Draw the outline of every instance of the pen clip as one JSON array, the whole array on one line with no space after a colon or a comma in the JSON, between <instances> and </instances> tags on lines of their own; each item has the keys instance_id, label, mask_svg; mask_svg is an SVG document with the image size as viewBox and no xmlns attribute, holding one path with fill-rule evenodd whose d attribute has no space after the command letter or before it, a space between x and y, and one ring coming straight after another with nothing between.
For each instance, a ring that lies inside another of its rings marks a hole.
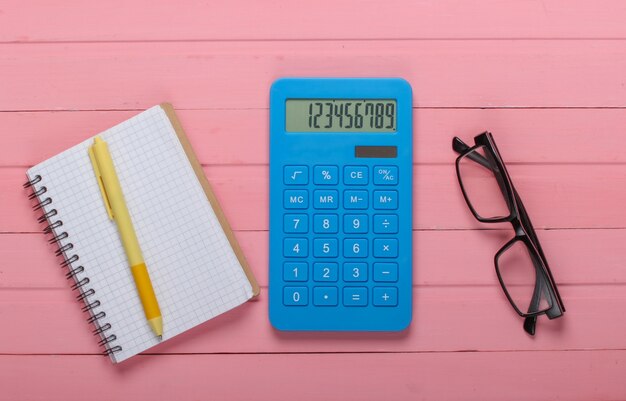
<instances>
[{"instance_id":1,"label":"pen clip","mask_svg":"<svg viewBox=\"0 0 626 401\"><path fill-rule=\"evenodd\" d=\"M113 220L113 212L106 191L102 178L98 164L97 158L94 152L93 148L96 144L89 146L88 151L94 171L102 196L104 202L105 208L110 219Z\"/></svg>"}]
</instances>

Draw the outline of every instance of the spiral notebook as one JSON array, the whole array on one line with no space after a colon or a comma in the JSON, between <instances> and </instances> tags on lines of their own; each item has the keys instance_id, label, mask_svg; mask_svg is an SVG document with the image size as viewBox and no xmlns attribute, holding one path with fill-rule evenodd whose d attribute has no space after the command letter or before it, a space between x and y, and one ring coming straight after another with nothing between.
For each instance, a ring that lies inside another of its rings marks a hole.
<instances>
[{"instance_id":1,"label":"spiral notebook","mask_svg":"<svg viewBox=\"0 0 626 401\"><path fill-rule=\"evenodd\" d=\"M163 339L159 341L148 326L115 222L109 220L88 154L88 146L94 142L91 138L29 169L27 186L32 188L32 198L38 198L35 207L43 212L39 222L48 224L44 230L59 247L57 255L63 257L63 263L81 302L107 355L116 363L133 356L242 304L259 294L259 288L180 125L170 104L161 104L99 134L108 144L161 309L164 323Z\"/></svg>"}]
</instances>

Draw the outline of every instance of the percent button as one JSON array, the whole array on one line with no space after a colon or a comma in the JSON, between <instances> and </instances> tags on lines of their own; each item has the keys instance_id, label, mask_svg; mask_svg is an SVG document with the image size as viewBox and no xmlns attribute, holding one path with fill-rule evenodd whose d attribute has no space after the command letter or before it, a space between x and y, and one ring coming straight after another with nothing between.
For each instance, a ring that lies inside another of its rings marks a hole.
<instances>
[{"instance_id":1,"label":"percent button","mask_svg":"<svg viewBox=\"0 0 626 401\"><path fill-rule=\"evenodd\" d=\"M317 185L336 185L338 182L338 166L316 166L314 169L314 183Z\"/></svg>"}]
</instances>

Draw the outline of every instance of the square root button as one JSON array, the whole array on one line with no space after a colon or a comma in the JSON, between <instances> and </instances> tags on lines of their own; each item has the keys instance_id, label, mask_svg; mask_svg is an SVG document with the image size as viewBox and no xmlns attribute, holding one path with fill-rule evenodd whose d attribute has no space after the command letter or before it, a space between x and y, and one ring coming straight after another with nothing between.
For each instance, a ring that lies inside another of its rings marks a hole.
<instances>
[{"instance_id":1,"label":"square root button","mask_svg":"<svg viewBox=\"0 0 626 401\"><path fill-rule=\"evenodd\" d=\"M284 166L284 185L304 185L308 184L308 166Z\"/></svg>"}]
</instances>

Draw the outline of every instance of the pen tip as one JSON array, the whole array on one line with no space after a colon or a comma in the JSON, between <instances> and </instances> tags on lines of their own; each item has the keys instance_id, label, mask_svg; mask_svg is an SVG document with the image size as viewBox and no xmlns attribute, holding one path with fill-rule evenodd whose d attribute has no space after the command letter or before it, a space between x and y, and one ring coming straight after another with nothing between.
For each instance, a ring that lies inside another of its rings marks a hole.
<instances>
[{"instance_id":1,"label":"pen tip","mask_svg":"<svg viewBox=\"0 0 626 401\"><path fill-rule=\"evenodd\" d=\"M158 335L160 336L157 336L159 341L162 341L162 335Z\"/></svg>"}]
</instances>

